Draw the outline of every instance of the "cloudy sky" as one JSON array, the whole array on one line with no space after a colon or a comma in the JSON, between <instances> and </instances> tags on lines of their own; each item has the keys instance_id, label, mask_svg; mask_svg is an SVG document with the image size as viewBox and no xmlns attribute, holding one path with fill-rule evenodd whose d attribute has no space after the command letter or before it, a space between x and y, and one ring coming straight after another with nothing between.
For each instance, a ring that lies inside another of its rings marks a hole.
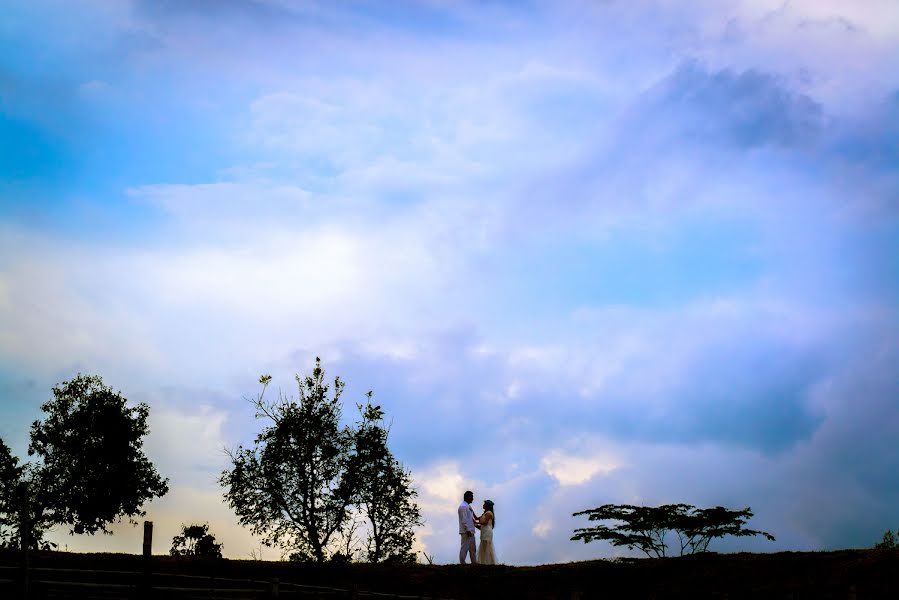
<instances>
[{"instance_id":1,"label":"cloudy sky","mask_svg":"<svg viewBox=\"0 0 899 600\"><path fill-rule=\"evenodd\" d=\"M328 374L346 379L346 417L369 388L393 421L392 447L414 478L427 521L417 543L440 562L453 562L458 546L455 509L465 488L496 502L498 558L517 565L613 556L610 545L571 543L572 512L606 503L752 506L754 527L774 532L777 542L748 539L715 542L712 549L765 551L868 547L899 522L899 7L894 0L748 0L312 2L285 0L27 0L0 7L0 436L24 458L28 428L53 385L80 372L100 375L128 398L152 406L147 453L171 483L171 493L147 506L162 553L181 522L208 521L230 557L248 557L259 546L224 504L215 477L227 464L223 449L251 441L259 426L247 401L263 372L286 394L319 355ZM140 552L141 531L123 524L112 537L53 535L68 549Z\"/></svg>"}]
</instances>

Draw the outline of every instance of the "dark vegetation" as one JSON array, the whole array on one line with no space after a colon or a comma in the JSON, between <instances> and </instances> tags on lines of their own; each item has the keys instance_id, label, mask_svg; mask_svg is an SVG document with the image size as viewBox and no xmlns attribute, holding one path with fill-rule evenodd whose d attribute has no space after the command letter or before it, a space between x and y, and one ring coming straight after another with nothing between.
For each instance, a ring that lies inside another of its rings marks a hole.
<instances>
[{"instance_id":1,"label":"dark vegetation","mask_svg":"<svg viewBox=\"0 0 899 600\"><path fill-rule=\"evenodd\" d=\"M298 399L280 395L274 402L264 398L271 376L260 377L262 391L253 401L257 417L266 422L251 448L239 447L229 453L233 467L221 473L220 482L225 489L224 497L244 525L261 537L266 545L280 547L292 560L317 562L363 560L371 562L413 562L414 528L423 524L409 475L386 446L389 433L381 406L371 404L372 392L367 393L366 403L357 405L361 419L352 426L341 426L343 381L338 377L328 384L318 357L312 373L303 378L296 376Z\"/></svg>"},{"instance_id":2,"label":"dark vegetation","mask_svg":"<svg viewBox=\"0 0 899 600\"><path fill-rule=\"evenodd\" d=\"M283 597L350 597L355 585L359 597L372 597L367 592L436 598L473 599L477 598L562 599L624 598L641 599L813 599L895 599L899 584L899 551L847 550L834 552L751 554L700 554L661 559L601 560L531 567L434 565L383 563L312 563L161 557L152 557L153 585L184 585L184 580L202 588L200 593L225 584L224 579L257 581L261 593L226 597L265 597L265 583L279 578ZM114 554L72 554L60 552L35 552L32 564L38 568L72 569L65 578L99 582L134 581L127 573L140 573L144 564L141 556ZM335 588L343 592L288 595L289 583ZM0 551L0 565L16 566L16 552ZM64 576L35 572L35 579ZM125 575L90 573L96 571L125 571ZM189 575L203 579L178 578L174 575Z\"/></svg>"},{"instance_id":3,"label":"dark vegetation","mask_svg":"<svg viewBox=\"0 0 899 600\"><path fill-rule=\"evenodd\" d=\"M44 540L45 530L56 525L67 526L72 534L108 533L107 526L126 518L132 522L146 513L140 508L147 500L164 495L168 490L167 482L156 471L143 452L143 439L150 432L147 423L150 408L144 403L129 407L125 398L104 384L101 377L80 375L51 389L54 397L40 407L46 416L32 424L28 454L37 460L20 465L7 446L0 441L0 544L13 547L26 546L32 549L49 549L53 545Z\"/></svg>"},{"instance_id":4,"label":"dark vegetation","mask_svg":"<svg viewBox=\"0 0 899 600\"><path fill-rule=\"evenodd\" d=\"M899 543L897 543L897 535L892 532L894 531L887 529L884 534L882 540L875 545L875 549L882 550L891 550L895 549L899 547Z\"/></svg>"},{"instance_id":5,"label":"dark vegetation","mask_svg":"<svg viewBox=\"0 0 899 600\"><path fill-rule=\"evenodd\" d=\"M182 525L182 533L173 537L172 546L170 550L170 556L182 556L212 558L222 558L222 544L216 542L214 534L209 533L209 524L193 524L191 525Z\"/></svg>"},{"instance_id":6,"label":"dark vegetation","mask_svg":"<svg viewBox=\"0 0 899 600\"><path fill-rule=\"evenodd\" d=\"M649 557L663 558L667 555L667 540L673 532L679 541L679 556L707 552L712 539L728 536L740 537L761 535L774 542L774 537L766 532L743 528L753 514L750 508L731 510L720 506L702 509L686 504L670 504L657 507L607 504L596 508L574 513L573 516L587 515L590 521L611 521L617 524L575 529L572 541L582 540L586 543L597 540L609 541L614 546L624 546L631 550L638 549Z\"/></svg>"},{"instance_id":7,"label":"dark vegetation","mask_svg":"<svg viewBox=\"0 0 899 600\"><path fill-rule=\"evenodd\" d=\"M297 378L298 398L264 399L270 376L261 377L262 392L252 401L264 425L251 447L231 450L231 467L220 475L225 497L243 524L283 551L283 561L226 560L207 524L182 525L168 556L54 553L44 537L47 528L61 524L73 533L108 533L108 524L145 515L142 504L167 492L167 484L142 452L149 410L146 404L131 405L95 376L79 376L52 389L53 399L41 406L46 416L32 425L29 452L35 461L22 464L0 439L0 598L13 597L28 589L32 597L223 597L236 598L279 597L370 597L374 594L450 598L793 598L899 598L899 550L895 533L888 530L874 549L831 552L720 555L707 552L711 540L729 535L773 538L768 532L746 529L751 509L699 508L681 503L656 507L606 505L577 513L595 522L612 522L575 530L573 540L604 541L644 552L649 558L590 561L533 567L434 565L415 564L411 550L414 530L422 521L410 475L388 449L389 425L369 391L354 423L343 426L341 398L344 384L338 377L328 384L318 358L311 375ZM680 557L664 558L674 536L679 542Z\"/></svg>"},{"instance_id":8,"label":"dark vegetation","mask_svg":"<svg viewBox=\"0 0 899 600\"><path fill-rule=\"evenodd\" d=\"M327 384L318 358L311 375L296 378L299 398L281 396L273 402L264 398L271 376L261 377L262 390L253 401L258 417L267 421L250 448L239 447L229 453L233 467L220 474L225 498L243 525L249 526L267 545L278 547L290 560L328 562L414 562L414 528L423 524L410 476L388 448L389 427L381 406L373 404L371 391L358 406L359 419L351 425L342 425L341 395L345 384L338 378ZM0 439L0 547L48 550L55 546L44 539L47 529L64 524L72 534L109 533L109 524L146 515L142 504L167 492L169 487L141 450L148 428L149 407L142 403L130 407L124 397L102 383L101 377L80 375L51 389L54 398L41 406L46 418L33 423L28 453L37 460L22 465ZM173 539L171 555L221 557L221 547L205 525L182 526L182 534Z\"/></svg>"}]
</instances>

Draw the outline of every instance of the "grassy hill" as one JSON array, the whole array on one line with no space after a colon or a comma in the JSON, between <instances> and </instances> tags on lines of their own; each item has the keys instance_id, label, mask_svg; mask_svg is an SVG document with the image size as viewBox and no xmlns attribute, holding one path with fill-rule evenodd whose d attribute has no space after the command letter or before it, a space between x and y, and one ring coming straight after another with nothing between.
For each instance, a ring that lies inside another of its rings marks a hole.
<instances>
[{"instance_id":1,"label":"grassy hill","mask_svg":"<svg viewBox=\"0 0 899 600\"><path fill-rule=\"evenodd\" d=\"M256 582L260 590L277 577L281 586L281 597L315 597L316 593L303 594L289 584L335 588L332 593L318 595L335 597L368 596L367 592L436 598L519 598L523 599L662 598L749 598L834 599L899 598L899 551L845 550L828 552L791 552L764 554L709 554L676 558L617 561L601 560L531 567L435 565L310 564L243 560L202 560L157 556L149 560L153 586L223 588L229 585L223 580ZM84 554L49 552L31 554L32 580L36 582L52 580L101 584L124 587L135 584L147 565L141 556L120 554ZM20 575L19 558L14 552L0 552L1 578L7 579L7 590L13 590L13 580ZM228 597L264 597L264 592L242 596L232 594ZM175 591L155 597L176 597Z\"/></svg>"}]
</instances>

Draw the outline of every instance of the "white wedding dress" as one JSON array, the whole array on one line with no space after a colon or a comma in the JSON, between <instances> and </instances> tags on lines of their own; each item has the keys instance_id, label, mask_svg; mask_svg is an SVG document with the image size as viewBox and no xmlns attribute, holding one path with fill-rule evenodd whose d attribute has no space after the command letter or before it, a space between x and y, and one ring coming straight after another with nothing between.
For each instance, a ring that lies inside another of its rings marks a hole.
<instances>
[{"instance_id":1,"label":"white wedding dress","mask_svg":"<svg viewBox=\"0 0 899 600\"><path fill-rule=\"evenodd\" d=\"M479 564L493 565L497 564L497 560L493 540L493 522L491 518L490 524L480 528L480 541L478 550L477 559Z\"/></svg>"}]
</instances>

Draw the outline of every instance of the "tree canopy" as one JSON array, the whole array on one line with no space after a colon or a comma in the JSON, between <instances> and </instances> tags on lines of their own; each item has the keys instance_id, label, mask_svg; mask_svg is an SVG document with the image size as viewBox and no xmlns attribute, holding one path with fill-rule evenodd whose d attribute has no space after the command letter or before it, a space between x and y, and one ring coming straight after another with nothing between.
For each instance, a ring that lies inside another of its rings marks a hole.
<instances>
[{"instance_id":1,"label":"tree canopy","mask_svg":"<svg viewBox=\"0 0 899 600\"><path fill-rule=\"evenodd\" d=\"M743 528L753 515L750 508L731 510L720 506L700 509L688 504L669 504L656 507L608 504L596 508L574 513L573 516L587 515L590 521L612 521L618 523L611 526L605 525L575 529L572 541L581 540L586 543L597 540L609 541L613 545L639 549L650 557L663 557L667 555L667 537L670 531L676 533L680 546L680 555L706 552L712 539L728 536L752 536L761 535L774 542L774 537L766 532Z\"/></svg>"},{"instance_id":2,"label":"tree canopy","mask_svg":"<svg viewBox=\"0 0 899 600\"><path fill-rule=\"evenodd\" d=\"M348 469L357 509L367 519L368 531L365 546L365 557L371 562L391 561L396 562L414 562L415 556L411 549L414 538L414 528L423 524L420 509L414 501L417 494L411 484L411 476L394 457L387 444L389 429L384 422L384 413L380 405L371 405L371 391L366 404L358 406L362 418L354 430L354 445Z\"/></svg>"},{"instance_id":3,"label":"tree canopy","mask_svg":"<svg viewBox=\"0 0 899 600\"><path fill-rule=\"evenodd\" d=\"M354 426L342 425L341 395L345 384L338 376L329 384L317 357L312 373L304 377L296 376L298 398L289 398L279 393L278 400L267 401L265 395L271 376L260 377L261 391L252 401L258 418L267 421L250 448L240 446L229 453L232 465L219 476L226 499L237 515L241 524L247 526L268 545L280 547L294 559L319 561L350 559L354 552L354 535L359 526L356 516L364 517L369 532L365 556L370 560L406 560L411 557L412 527L421 523L409 477L387 448L387 430L383 424L383 411L369 402L359 406L363 420Z\"/></svg>"},{"instance_id":4,"label":"tree canopy","mask_svg":"<svg viewBox=\"0 0 899 600\"><path fill-rule=\"evenodd\" d=\"M0 547L14 546L16 542L16 534L18 527L18 517L19 487L23 469L18 464L18 460L12 453L7 445L0 438Z\"/></svg>"},{"instance_id":5,"label":"tree canopy","mask_svg":"<svg viewBox=\"0 0 899 600\"><path fill-rule=\"evenodd\" d=\"M29 528L25 537L31 547L44 547L43 532L52 525L67 525L72 533L109 533L108 526L125 518L132 520L145 514L141 507L144 503L167 492L168 485L142 451L143 439L150 432L147 423L150 408L144 403L129 407L125 398L104 384L100 376L79 375L52 388L53 398L40 407L46 416L32 424L28 454L37 457L37 461L19 465L4 443L0 446L0 540L4 531L16 530L8 543L16 545L23 536L18 526L25 521Z\"/></svg>"},{"instance_id":6,"label":"tree canopy","mask_svg":"<svg viewBox=\"0 0 899 600\"><path fill-rule=\"evenodd\" d=\"M232 468L221 473L220 482L226 489L224 496L237 515L241 524L250 526L255 534L262 536L264 544L282 546L297 557L324 561L329 553L328 548L348 518L347 508L351 495L344 482L347 458L351 441L349 429L340 425L341 410L340 397L345 384L336 377L332 387L324 380L324 372L318 360L312 374L302 379L297 375L299 402L280 395L277 401L269 402L263 398L271 376L260 377L263 389L253 403L256 408L256 417L270 421L257 436L252 448L241 447L230 453Z\"/></svg>"},{"instance_id":7,"label":"tree canopy","mask_svg":"<svg viewBox=\"0 0 899 600\"><path fill-rule=\"evenodd\" d=\"M54 398L40 407L46 414L45 420L33 422L28 453L39 457L37 501L52 523L68 525L73 533L107 532L107 526L124 518L131 520L146 513L140 508L145 502L168 493L168 485L142 451L143 439L149 432L148 424L149 408L144 402L130 408L125 397L104 384L99 376L78 376L51 389Z\"/></svg>"}]
</instances>

